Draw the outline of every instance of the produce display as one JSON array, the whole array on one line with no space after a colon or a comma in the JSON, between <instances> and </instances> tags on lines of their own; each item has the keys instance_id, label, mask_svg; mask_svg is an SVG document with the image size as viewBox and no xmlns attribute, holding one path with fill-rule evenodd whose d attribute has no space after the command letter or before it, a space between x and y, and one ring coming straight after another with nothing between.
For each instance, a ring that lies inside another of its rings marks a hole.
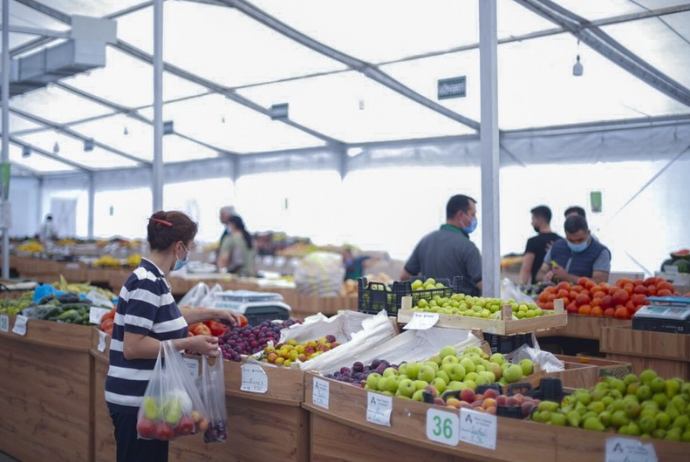
<instances>
[{"instance_id":1,"label":"produce display","mask_svg":"<svg viewBox=\"0 0 690 462\"><path fill-rule=\"evenodd\" d=\"M503 386L517 382L534 372L534 366L531 360L526 359L515 365L505 361L504 355L496 353L489 357L478 347L469 347L459 356L453 346L445 346L439 353L425 362L406 362L397 366L385 360L375 360L367 366L358 361L350 367L344 367L333 374L325 375L329 378L388 395L425 402L425 393L431 393L436 404L445 404L441 397L445 391L462 391L466 389L475 392L479 386L497 383Z\"/></svg>"},{"instance_id":2,"label":"produce display","mask_svg":"<svg viewBox=\"0 0 690 462\"><path fill-rule=\"evenodd\" d=\"M16 249L17 251L26 252L43 252L44 248L42 244L35 240L30 240L17 246Z\"/></svg>"},{"instance_id":3,"label":"produce display","mask_svg":"<svg viewBox=\"0 0 690 462\"><path fill-rule=\"evenodd\" d=\"M587 278L580 278L577 284L572 285L567 282L561 282L554 286L548 287L538 296L537 305L545 310L553 309L553 302L557 299L562 299L568 313L585 315L614 317L620 319L630 319L639 308L647 304L647 296L663 296L678 295L671 284L661 278L650 277L644 280L621 279L613 285L606 283L597 283Z\"/></svg>"},{"instance_id":4,"label":"produce display","mask_svg":"<svg viewBox=\"0 0 690 462\"><path fill-rule=\"evenodd\" d=\"M23 309L28 307L33 304L34 291L29 291L21 294L18 298L14 299L0 299L0 314L4 314L15 315L19 314Z\"/></svg>"},{"instance_id":5,"label":"produce display","mask_svg":"<svg viewBox=\"0 0 690 462\"><path fill-rule=\"evenodd\" d=\"M173 390L166 398L158 402L148 395L144 400L143 415L139 416L137 423L137 434L144 439L154 439L166 441L171 440L179 436L194 434L198 432L205 432L209 427L209 419L193 408L192 401L184 390Z\"/></svg>"},{"instance_id":6,"label":"produce display","mask_svg":"<svg viewBox=\"0 0 690 462\"><path fill-rule=\"evenodd\" d=\"M511 305L514 316L519 319L536 317L550 315L554 311L544 310L534 303L518 303L512 299L505 301L498 298L493 298L473 297L468 295L454 294L451 297L445 297L435 296L429 300L422 298L417 303L412 309L414 311L431 312L443 314L450 314L473 317L490 318L496 318L500 315L499 310L504 306Z\"/></svg>"},{"instance_id":7,"label":"produce display","mask_svg":"<svg viewBox=\"0 0 690 462\"><path fill-rule=\"evenodd\" d=\"M241 362L241 356L254 354L262 352L269 342L278 343L281 330L299 322L295 320L287 320L282 322L274 323L267 321L255 326L246 325L242 327L229 328L226 332L219 337L219 343L223 357L228 360Z\"/></svg>"},{"instance_id":8,"label":"produce display","mask_svg":"<svg viewBox=\"0 0 690 462\"><path fill-rule=\"evenodd\" d=\"M666 380L657 376L656 371L647 369L638 376L629 373L623 380L608 376L591 389L579 389L559 403L546 401L541 402L530 418L535 421L555 425L577 427L595 431L607 431L622 435L678 441L690 442L690 383L678 378Z\"/></svg>"},{"instance_id":9,"label":"produce display","mask_svg":"<svg viewBox=\"0 0 690 462\"><path fill-rule=\"evenodd\" d=\"M664 272L667 266L675 266L678 273L690 273L690 249L682 249L671 253L669 259L663 261L661 265L660 271Z\"/></svg>"},{"instance_id":10,"label":"produce display","mask_svg":"<svg viewBox=\"0 0 690 462\"><path fill-rule=\"evenodd\" d=\"M289 367L293 362L298 361L303 362L318 356L339 346L339 344L334 336L329 335L313 340L299 344L296 340L292 339L288 340L284 343L279 343L275 346L269 345L264 348L261 357L261 361L281 366Z\"/></svg>"},{"instance_id":11,"label":"produce display","mask_svg":"<svg viewBox=\"0 0 690 462\"><path fill-rule=\"evenodd\" d=\"M37 303L23 309L21 314L31 319L62 322L67 323L88 325L89 321L90 307L112 308L112 305L108 306L100 306L87 298L84 298L72 293L62 295L57 296L53 295L45 297Z\"/></svg>"},{"instance_id":12,"label":"produce display","mask_svg":"<svg viewBox=\"0 0 690 462\"><path fill-rule=\"evenodd\" d=\"M107 268L118 268L122 267L120 259L115 258L109 255L103 255L93 262L92 265L96 267Z\"/></svg>"}]
</instances>

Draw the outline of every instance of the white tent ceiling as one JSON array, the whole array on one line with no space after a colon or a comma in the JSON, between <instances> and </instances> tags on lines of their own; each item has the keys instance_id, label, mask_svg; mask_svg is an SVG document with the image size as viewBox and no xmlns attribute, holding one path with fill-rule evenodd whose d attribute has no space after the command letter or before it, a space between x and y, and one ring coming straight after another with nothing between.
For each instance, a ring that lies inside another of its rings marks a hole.
<instances>
[{"instance_id":1,"label":"white tent ceiling","mask_svg":"<svg viewBox=\"0 0 690 462\"><path fill-rule=\"evenodd\" d=\"M217 0L165 1L164 44L164 119L175 122L175 133L164 138L164 163L224 159L244 164L243 173L282 154L299 152L346 157L347 148L375 146L379 153L403 143L477 141L479 110L478 0L436 0L422 3L409 0L347 1ZM667 0L498 0L498 49L499 127L506 136L502 145L511 145L510 136L556 126L572 126L574 133L601 122L647 127L658 122L688 127L690 108L690 2ZM11 24L68 31L71 14L115 18L118 24L118 42L108 47L106 67L10 100L11 162L18 167L13 173L38 175L148 166L153 158L152 95L152 2L139 0L11 0ZM467 75L467 98L437 100L437 79ZM11 33L10 45L13 56L29 53L60 40ZM286 102L290 105L289 121L270 120L270 105ZM584 76L574 78L571 68L578 53L584 65ZM94 139L96 149L84 153L83 140ZM30 146L31 157L21 156L21 147Z\"/></svg>"}]
</instances>

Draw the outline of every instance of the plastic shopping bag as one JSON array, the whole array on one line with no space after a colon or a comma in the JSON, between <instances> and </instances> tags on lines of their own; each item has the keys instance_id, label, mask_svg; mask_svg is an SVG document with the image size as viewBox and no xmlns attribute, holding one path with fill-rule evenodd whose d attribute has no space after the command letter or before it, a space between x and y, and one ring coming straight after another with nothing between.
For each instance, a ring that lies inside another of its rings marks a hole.
<instances>
[{"instance_id":1,"label":"plastic shopping bag","mask_svg":"<svg viewBox=\"0 0 690 462\"><path fill-rule=\"evenodd\" d=\"M153 439L167 441L182 436L207 431L210 422L206 408L181 356L173 347L171 341L163 341L156 362L138 413L137 428L138 436L143 439Z\"/></svg>"},{"instance_id":2,"label":"plastic shopping bag","mask_svg":"<svg viewBox=\"0 0 690 462\"><path fill-rule=\"evenodd\" d=\"M224 369L222 356L216 358L212 366L206 356L202 356L201 394L202 400L208 412L210 423L204 434L204 442L208 443L215 442L225 442L227 438L227 412L225 394L225 388Z\"/></svg>"},{"instance_id":3,"label":"plastic shopping bag","mask_svg":"<svg viewBox=\"0 0 690 462\"><path fill-rule=\"evenodd\" d=\"M195 307L202 306L200 303L209 292L210 290L208 285L203 282L200 282L192 288L180 301L177 306L188 306Z\"/></svg>"}]
</instances>

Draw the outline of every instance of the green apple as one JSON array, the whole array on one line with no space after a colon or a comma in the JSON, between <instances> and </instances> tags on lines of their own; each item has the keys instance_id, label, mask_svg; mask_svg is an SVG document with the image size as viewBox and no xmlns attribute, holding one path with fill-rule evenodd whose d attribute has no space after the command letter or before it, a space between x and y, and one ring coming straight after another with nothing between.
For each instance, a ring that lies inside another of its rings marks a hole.
<instances>
[{"instance_id":1,"label":"green apple","mask_svg":"<svg viewBox=\"0 0 690 462\"><path fill-rule=\"evenodd\" d=\"M446 384L450 382L451 381L448 374L445 371L441 370L436 373L436 378L442 378L446 383Z\"/></svg>"},{"instance_id":2,"label":"green apple","mask_svg":"<svg viewBox=\"0 0 690 462\"><path fill-rule=\"evenodd\" d=\"M408 379L404 379L399 382L397 390L400 395L405 396L411 398L416 390L415 384L412 380Z\"/></svg>"},{"instance_id":3,"label":"green apple","mask_svg":"<svg viewBox=\"0 0 690 462\"><path fill-rule=\"evenodd\" d=\"M410 379L415 380L418 378L418 374L422 366L422 364L417 362L410 362L405 364L406 366L405 375L407 375Z\"/></svg>"},{"instance_id":4,"label":"green apple","mask_svg":"<svg viewBox=\"0 0 690 462\"><path fill-rule=\"evenodd\" d=\"M533 373L534 367L532 360L528 359L524 359L519 362L519 366L521 367L523 375L526 376L530 375Z\"/></svg>"},{"instance_id":5,"label":"green apple","mask_svg":"<svg viewBox=\"0 0 690 462\"><path fill-rule=\"evenodd\" d=\"M463 366L459 364L445 364L442 369L448 376L451 381L461 381L464 379L466 372Z\"/></svg>"},{"instance_id":6,"label":"green apple","mask_svg":"<svg viewBox=\"0 0 690 462\"><path fill-rule=\"evenodd\" d=\"M414 380L414 383L417 390L424 390L429 384L427 381L421 380Z\"/></svg>"},{"instance_id":7,"label":"green apple","mask_svg":"<svg viewBox=\"0 0 690 462\"><path fill-rule=\"evenodd\" d=\"M465 379L463 383L464 383L465 387L470 389L474 391L476 391L477 387L478 386L476 382L472 380L469 380Z\"/></svg>"},{"instance_id":8,"label":"green apple","mask_svg":"<svg viewBox=\"0 0 690 462\"><path fill-rule=\"evenodd\" d=\"M642 372L639 377L641 382L645 385L650 385L654 378L658 377L657 376L656 372L650 369L647 369Z\"/></svg>"},{"instance_id":9,"label":"green apple","mask_svg":"<svg viewBox=\"0 0 690 462\"><path fill-rule=\"evenodd\" d=\"M447 384L442 378L438 377L440 378L436 378L429 384L432 386L437 389L439 396L445 391L447 387Z\"/></svg>"},{"instance_id":10,"label":"green apple","mask_svg":"<svg viewBox=\"0 0 690 462\"><path fill-rule=\"evenodd\" d=\"M407 363L402 363L398 368L398 375L407 375Z\"/></svg>"},{"instance_id":11,"label":"green apple","mask_svg":"<svg viewBox=\"0 0 690 462\"><path fill-rule=\"evenodd\" d=\"M501 365L505 362L504 355L500 353L495 353L493 354L492 354L489 360L491 362L496 364Z\"/></svg>"},{"instance_id":12,"label":"green apple","mask_svg":"<svg viewBox=\"0 0 690 462\"><path fill-rule=\"evenodd\" d=\"M664 392L665 390L666 382L663 378L659 377L657 377L652 380L650 384L650 388L651 388L653 393L657 393Z\"/></svg>"},{"instance_id":13,"label":"green apple","mask_svg":"<svg viewBox=\"0 0 690 462\"><path fill-rule=\"evenodd\" d=\"M474 372L476 367L473 361L469 358L464 358L460 361L460 365L464 368L467 373Z\"/></svg>"},{"instance_id":14,"label":"green apple","mask_svg":"<svg viewBox=\"0 0 690 462\"><path fill-rule=\"evenodd\" d=\"M383 377L387 377L396 376L398 375L398 371L395 368L389 367L383 371Z\"/></svg>"},{"instance_id":15,"label":"green apple","mask_svg":"<svg viewBox=\"0 0 690 462\"><path fill-rule=\"evenodd\" d=\"M370 373L367 378L366 381L365 388L374 390L378 390L377 385L379 381L382 377L379 373Z\"/></svg>"},{"instance_id":16,"label":"green apple","mask_svg":"<svg viewBox=\"0 0 690 462\"><path fill-rule=\"evenodd\" d=\"M421 380L431 383L435 378L436 377L436 373L434 369L428 365L424 365L420 370L418 375L418 379Z\"/></svg>"},{"instance_id":17,"label":"green apple","mask_svg":"<svg viewBox=\"0 0 690 462\"><path fill-rule=\"evenodd\" d=\"M469 372L471 373L466 373L464 379L462 380L466 381L468 380L475 381L479 375L475 372Z\"/></svg>"},{"instance_id":18,"label":"green apple","mask_svg":"<svg viewBox=\"0 0 690 462\"><path fill-rule=\"evenodd\" d=\"M428 361L423 364L426 366L432 367L431 368L435 371L433 372L438 372L440 369L440 364L430 361Z\"/></svg>"},{"instance_id":19,"label":"green apple","mask_svg":"<svg viewBox=\"0 0 690 462\"><path fill-rule=\"evenodd\" d=\"M461 361L460 360L457 356L447 356L443 358L442 363L441 365L450 364L457 364Z\"/></svg>"},{"instance_id":20,"label":"green apple","mask_svg":"<svg viewBox=\"0 0 690 462\"><path fill-rule=\"evenodd\" d=\"M421 402L424 400L423 395L424 391L423 389L419 389L415 391L412 397L412 400Z\"/></svg>"},{"instance_id":21,"label":"green apple","mask_svg":"<svg viewBox=\"0 0 690 462\"><path fill-rule=\"evenodd\" d=\"M456 349L452 346L444 346L441 350L439 354L442 360L447 357L450 356L456 357L457 355Z\"/></svg>"},{"instance_id":22,"label":"green apple","mask_svg":"<svg viewBox=\"0 0 690 462\"><path fill-rule=\"evenodd\" d=\"M496 382L496 378L494 374L493 373L488 371L486 371L479 373L480 378L481 377L485 377L487 381L487 383L491 384L495 382Z\"/></svg>"},{"instance_id":23,"label":"green apple","mask_svg":"<svg viewBox=\"0 0 690 462\"><path fill-rule=\"evenodd\" d=\"M446 390L456 391L460 391L466 388L466 387L464 383L460 381L451 381L447 386Z\"/></svg>"},{"instance_id":24,"label":"green apple","mask_svg":"<svg viewBox=\"0 0 690 462\"><path fill-rule=\"evenodd\" d=\"M398 382L395 376L388 376L390 377L384 377L383 379L385 384L384 386L384 390L382 391L387 391L393 393L397 392L398 388Z\"/></svg>"},{"instance_id":25,"label":"green apple","mask_svg":"<svg viewBox=\"0 0 690 462\"><path fill-rule=\"evenodd\" d=\"M513 383L518 381L523 378L523 371L521 365L513 364L506 369L503 375L508 383Z\"/></svg>"}]
</instances>

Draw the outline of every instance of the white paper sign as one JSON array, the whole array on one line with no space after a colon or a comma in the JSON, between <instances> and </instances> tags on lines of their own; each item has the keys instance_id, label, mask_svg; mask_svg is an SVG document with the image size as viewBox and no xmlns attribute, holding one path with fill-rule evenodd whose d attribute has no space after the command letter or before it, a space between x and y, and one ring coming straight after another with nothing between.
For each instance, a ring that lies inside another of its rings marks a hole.
<instances>
[{"instance_id":1,"label":"white paper sign","mask_svg":"<svg viewBox=\"0 0 690 462\"><path fill-rule=\"evenodd\" d=\"M101 331L98 331L99 337L99 342L97 348L99 352L104 352L106 348L106 342L107 334Z\"/></svg>"},{"instance_id":2,"label":"white paper sign","mask_svg":"<svg viewBox=\"0 0 690 462\"><path fill-rule=\"evenodd\" d=\"M442 411L430 407L427 412L426 429L427 438L432 441L452 446L456 446L459 441L459 434L460 424L459 417L457 413Z\"/></svg>"},{"instance_id":3,"label":"white paper sign","mask_svg":"<svg viewBox=\"0 0 690 462\"><path fill-rule=\"evenodd\" d=\"M15 321L12 331L14 333L22 336L26 335L28 319L30 319L25 316L21 315L17 315Z\"/></svg>"},{"instance_id":4,"label":"white paper sign","mask_svg":"<svg viewBox=\"0 0 690 462\"><path fill-rule=\"evenodd\" d=\"M268 379L266 373L259 365L253 364L243 364L241 368L242 381L240 390L255 393L266 393L268 390Z\"/></svg>"},{"instance_id":5,"label":"white paper sign","mask_svg":"<svg viewBox=\"0 0 690 462\"><path fill-rule=\"evenodd\" d=\"M326 409L329 409L329 382L324 380L315 378L313 382L313 392L312 401L314 405L319 406Z\"/></svg>"},{"instance_id":6,"label":"white paper sign","mask_svg":"<svg viewBox=\"0 0 690 462\"><path fill-rule=\"evenodd\" d=\"M108 309L97 307L90 307L89 316L89 324L100 324L102 317L111 311Z\"/></svg>"},{"instance_id":7,"label":"white paper sign","mask_svg":"<svg viewBox=\"0 0 690 462\"><path fill-rule=\"evenodd\" d=\"M402 328L405 330L411 329L414 330L426 330L432 327L437 323L439 319L439 313L421 312L414 312L412 319Z\"/></svg>"},{"instance_id":8,"label":"white paper sign","mask_svg":"<svg viewBox=\"0 0 690 462\"><path fill-rule=\"evenodd\" d=\"M372 392L368 392L367 401L367 421L377 424L390 427L390 422L393 404L393 397Z\"/></svg>"},{"instance_id":9,"label":"white paper sign","mask_svg":"<svg viewBox=\"0 0 690 462\"><path fill-rule=\"evenodd\" d=\"M9 330L9 316L5 314L1 314L3 315L0 315L0 332L7 333Z\"/></svg>"},{"instance_id":10,"label":"white paper sign","mask_svg":"<svg viewBox=\"0 0 690 462\"><path fill-rule=\"evenodd\" d=\"M465 408L462 408L460 412L460 433L459 437L460 441L493 450L496 450L497 426L497 420L496 416L482 413Z\"/></svg>"},{"instance_id":11,"label":"white paper sign","mask_svg":"<svg viewBox=\"0 0 690 462\"><path fill-rule=\"evenodd\" d=\"M639 441L634 439L616 437L606 439L606 453L605 462L657 462L658 460L653 444L643 444Z\"/></svg>"},{"instance_id":12,"label":"white paper sign","mask_svg":"<svg viewBox=\"0 0 690 462\"><path fill-rule=\"evenodd\" d=\"M187 367L191 377L194 381L199 375L199 361L196 360L191 358L183 358L184 361Z\"/></svg>"}]
</instances>

